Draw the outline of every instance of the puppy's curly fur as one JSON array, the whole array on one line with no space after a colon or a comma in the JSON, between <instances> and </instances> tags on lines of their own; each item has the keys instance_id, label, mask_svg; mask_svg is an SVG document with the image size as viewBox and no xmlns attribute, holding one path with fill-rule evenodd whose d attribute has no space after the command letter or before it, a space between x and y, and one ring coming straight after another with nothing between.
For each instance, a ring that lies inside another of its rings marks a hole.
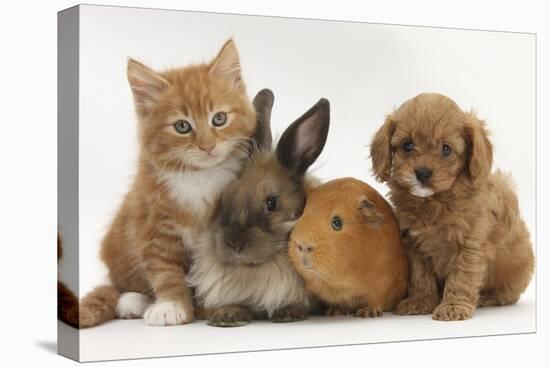
<instances>
[{"instance_id":1,"label":"puppy's curly fur","mask_svg":"<svg viewBox=\"0 0 550 367\"><path fill-rule=\"evenodd\" d=\"M389 183L390 198L394 205L407 250L411 271L407 297L399 303L395 310L397 314L432 314L435 320L462 320L471 318L477 305L482 306L514 304L529 284L534 268L534 258L528 230L520 215L517 198L510 176L499 171L491 173L493 150L484 122L479 120L473 112L463 112L450 98L436 94L420 94L402 105L388 117L373 139L371 146L373 172L378 180Z\"/></svg>"}]
</instances>

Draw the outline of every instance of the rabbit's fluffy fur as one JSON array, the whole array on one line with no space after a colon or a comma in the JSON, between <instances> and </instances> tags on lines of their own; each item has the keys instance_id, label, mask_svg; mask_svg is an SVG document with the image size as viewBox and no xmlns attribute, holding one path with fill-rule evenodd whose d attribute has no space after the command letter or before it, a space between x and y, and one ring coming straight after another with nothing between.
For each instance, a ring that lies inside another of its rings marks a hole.
<instances>
[{"instance_id":1,"label":"rabbit's fluffy fur","mask_svg":"<svg viewBox=\"0 0 550 367\"><path fill-rule=\"evenodd\" d=\"M509 176L499 171L491 173L493 153L485 124L472 113L463 112L450 98L436 94L421 94L405 103L389 116L372 141L371 152L374 173L380 181L388 181L391 197L408 252L411 271L407 298L400 302L395 311L399 314L420 314L433 313L433 318L439 320L462 320L472 317L476 306L515 304L529 283L534 269L534 258L528 230L520 215L517 198Z\"/></svg>"},{"instance_id":2,"label":"rabbit's fluffy fur","mask_svg":"<svg viewBox=\"0 0 550 367\"><path fill-rule=\"evenodd\" d=\"M208 237L198 241L193 257L194 264L187 278L188 284L195 288L195 298L207 309L213 309L228 305L243 305L255 312L266 311L270 318L276 310L295 304L309 306L309 296L304 287L303 282L288 261L286 250L277 254L270 260L264 263L250 266L239 264L225 263L218 255L212 243L222 240L219 235L214 235L215 239Z\"/></svg>"}]
</instances>

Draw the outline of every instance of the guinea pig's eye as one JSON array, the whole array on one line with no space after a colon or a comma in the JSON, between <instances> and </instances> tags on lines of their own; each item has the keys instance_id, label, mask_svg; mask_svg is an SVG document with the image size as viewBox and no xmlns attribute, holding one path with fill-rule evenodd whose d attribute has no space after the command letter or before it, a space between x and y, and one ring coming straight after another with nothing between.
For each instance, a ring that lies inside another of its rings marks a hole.
<instances>
[{"instance_id":1,"label":"guinea pig's eye","mask_svg":"<svg viewBox=\"0 0 550 367\"><path fill-rule=\"evenodd\" d=\"M277 204L277 198L272 196L266 199L266 203L265 204L267 211L271 211L269 212L276 210Z\"/></svg>"},{"instance_id":2,"label":"guinea pig's eye","mask_svg":"<svg viewBox=\"0 0 550 367\"><path fill-rule=\"evenodd\" d=\"M414 145L412 141L410 140L406 140L402 145L404 151L408 153L413 151L414 149Z\"/></svg>"},{"instance_id":3,"label":"guinea pig's eye","mask_svg":"<svg viewBox=\"0 0 550 367\"><path fill-rule=\"evenodd\" d=\"M443 144L442 146L442 150L441 152L444 157L448 157L452 152L452 151L451 147L447 144Z\"/></svg>"},{"instance_id":4,"label":"guinea pig's eye","mask_svg":"<svg viewBox=\"0 0 550 367\"><path fill-rule=\"evenodd\" d=\"M177 120L173 125L176 131L182 135L190 133L192 131L192 127L190 123L188 121L184 120Z\"/></svg>"},{"instance_id":5,"label":"guinea pig's eye","mask_svg":"<svg viewBox=\"0 0 550 367\"><path fill-rule=\"evenodd\" d=\"M332 228L336 231L338 231L342 230L343 226L343 222L341 218L338 216L334 216L331 221Z\"/></svg>"},{"instance_id":6,"label":"guinea pig's eye","mask_svg":"<svg viewBox=\"0 0 550 367\"><path fill-rule=\"evenodd\" d=\"M212 124L217 127L221 127L221 126L225 125L225 124L227 120L227 116L226 112L218 112L213 116L212 120Z\"/></svg>"}]
</instances>

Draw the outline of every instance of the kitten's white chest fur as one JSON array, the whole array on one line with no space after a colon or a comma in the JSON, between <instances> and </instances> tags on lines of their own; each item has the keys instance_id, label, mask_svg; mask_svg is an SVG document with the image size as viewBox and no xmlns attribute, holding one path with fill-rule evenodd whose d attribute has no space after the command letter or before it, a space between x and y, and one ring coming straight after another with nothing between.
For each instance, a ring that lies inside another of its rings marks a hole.
<instances>
[{"instance_id":1,"label":"kitten's white chest fur","mask_svg":"<svg viewBox=\"0 0 550 367\"><path fill-rule=\"evenodd\" d=\"M220 165L210 168L187 172L171 171L163 174L162 179L167 186L171 197L185 210L198 217L204 216L215 204L220 195L227 185L236 178L241 166L240 162L233 160L228 160Z\"/></svg>"}]
</instances>

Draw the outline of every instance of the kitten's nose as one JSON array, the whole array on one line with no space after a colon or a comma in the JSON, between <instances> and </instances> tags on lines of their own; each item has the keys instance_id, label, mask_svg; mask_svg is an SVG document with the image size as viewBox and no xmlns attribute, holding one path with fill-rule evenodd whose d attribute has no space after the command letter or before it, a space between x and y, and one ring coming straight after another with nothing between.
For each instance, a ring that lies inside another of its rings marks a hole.
<instances>
[{"instance_id":1,"label":"kitten's nose","mask_svg":"<svg viewBox=\"0 0 550 367\"><path fill-rule=\"evenodd\" d=\"M211 154L211 153L215 147L215 143L211 144L201 144L199 145L199 149L209 154Z\"/></svg>"},{"instance_id":2,"label":"kitten's nose","mask_svg":"<svg viewBox=\"0 0 550 367\"><path fill-rule=\"evenodd\" d=\"M424 184L425 183L431 178L433 172L431 169L424 167L420 167L422 168L415 169L415 174L418 181Z\"/></svg>"}]
</instances>

